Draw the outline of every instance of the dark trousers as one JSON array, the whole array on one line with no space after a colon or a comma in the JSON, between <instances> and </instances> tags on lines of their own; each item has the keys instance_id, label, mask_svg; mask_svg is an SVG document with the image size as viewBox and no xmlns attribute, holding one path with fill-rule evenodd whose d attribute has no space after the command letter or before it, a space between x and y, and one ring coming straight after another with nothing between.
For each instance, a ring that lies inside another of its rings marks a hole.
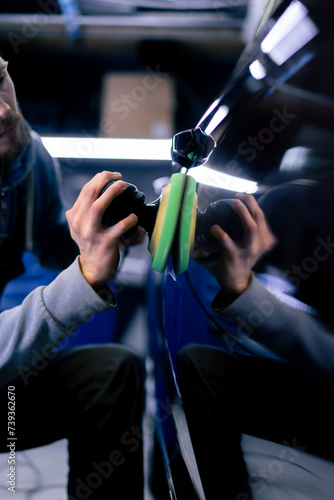
<instances>
[{"instance_id":1,"label":"dark trousers","mask_svg":"<svg viewBox=\"0 0 334 500\"><path fill-rule=\"evenodd\" d=\"M117 345L95 345L68 349L60 353L47 363L40 362L40 365L9 385L15 386L15 409L16 447L17 451L47 444L63 438L68 438L69 462L68 496L69 500L121 500L128 498L141 500L143 496L143 448L141 424L144 401L144 370L142 361L128 348ZM0 405L1 427L0 452L8 451L7 428L8 400L7 386L2 392Z\"/></svg>"},{"instance_id":2,"label":"dark trousers","mask_svg":"<svg viewBox=\"0 0 334 500\"><path fill-rule=\"evenodd\" d=\"M219 349L196 345L189 345L182 349L178 356L178 371L180 388L189 429L200 474L207 500L244 500L252 498L248 476L240 445L242 433L258 437L311 453L334 460L334 414L332 402L332 388L319 384L312 380L312 373L308 379L301 376L279 363L255 357L230 355Z\"/></svg>"}]
</instances>

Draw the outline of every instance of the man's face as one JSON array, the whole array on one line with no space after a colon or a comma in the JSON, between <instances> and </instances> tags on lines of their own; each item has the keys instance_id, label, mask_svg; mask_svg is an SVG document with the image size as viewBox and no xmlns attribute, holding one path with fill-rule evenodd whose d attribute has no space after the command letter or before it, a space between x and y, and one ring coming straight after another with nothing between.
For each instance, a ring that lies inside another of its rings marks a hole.
<instances>
[{"instance_id":1,"label":"man's face","mask_svg":"<svg viewBox=\"0 0 334 500\"><path fill-rule=\"evenodd\" d=\"M7 71L7 63L0 57L0 165L6 165L18 157L30 140L28 131L27 130L17 102L13 83Z\"/></svg>"}]
</instances>

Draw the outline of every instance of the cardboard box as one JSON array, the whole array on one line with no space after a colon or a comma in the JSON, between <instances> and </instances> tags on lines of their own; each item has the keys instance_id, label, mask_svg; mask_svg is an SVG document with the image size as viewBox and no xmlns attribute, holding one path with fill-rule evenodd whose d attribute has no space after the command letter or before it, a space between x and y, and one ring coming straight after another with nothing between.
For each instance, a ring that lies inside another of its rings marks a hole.
<instances>
[{"instance_id":1,"label":"cardboard box","mask_svg":"<svg viewBox=\"0 0 334 500\"><path fill-rule=\"evenodd\" d=\"M174 101L174 91L172 79L167 75L148 67L145 73L114 73L108 74L104 77L102 89L100 129L104 137L123 138L143 138L168 139L172 137L173 133Z\"/></svg>"}]
</instances>

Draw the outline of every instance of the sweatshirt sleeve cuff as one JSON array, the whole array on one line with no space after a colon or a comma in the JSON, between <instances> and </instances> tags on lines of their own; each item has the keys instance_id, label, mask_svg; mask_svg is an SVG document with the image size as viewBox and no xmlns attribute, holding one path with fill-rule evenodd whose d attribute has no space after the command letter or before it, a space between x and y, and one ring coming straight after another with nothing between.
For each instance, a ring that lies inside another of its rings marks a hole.
<instances>
[{"instance_id":1,"label":"sweatshirt sleeve cuff","mask_svg":"<svg viewBox=\"0 0 334 500\"><path fill-rule=\"evenodd\" d=\"M223 290L220 290L213 300L211 307L213 311L232 318L234 314L240 310L240 306L245 300L248 296L252 296L256 287L256 283L257 281L252 272L251 275L249 285L246 290L233 300L231 300L225 295Z\"/></svg>"},{"instance_id":2,"label":"sweatshirt sleeve cuff","mask_svg":"<svg viewBox=\"0 0 334 500\"><path fill-rule=\"evenodd\" d=\"M116 302L111 290L107 285L96 293L84 277L80 269L79 258L75 258L77 259L65 270L58 275L55 280L43 289L43 297L44 303L49 312L57 322L61 324L66 329L73 330L73 325L77 326L88 320L93 314L106 311L116 306Z\"/></svg>"}]
</instances>

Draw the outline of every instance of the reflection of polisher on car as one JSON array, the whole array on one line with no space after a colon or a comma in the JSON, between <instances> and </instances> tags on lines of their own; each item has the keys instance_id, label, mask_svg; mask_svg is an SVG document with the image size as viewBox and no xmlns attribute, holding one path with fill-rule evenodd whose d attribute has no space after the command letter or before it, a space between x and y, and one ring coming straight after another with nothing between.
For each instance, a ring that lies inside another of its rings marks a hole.
<instances>
[{"instance_id":1,"label":"reflection of polisher on car","mask_svg":"<svg viewBox=\"0 0 334 500\"><path fill-rule=\"evenodd\" d=\"M176 173L171 176L169 184L164 187L159 198L151 203L145 205L145 195L139 191L133 184L128 183L125 191L110 204L103 217L103 223L110 226L116 223L131 213L135 213L138 218L138 224L145 229L149 237L149 250L152 256L152 268L160 272L164 271L171 255L175 270L178 274L188 269L189 257L195 242L199 246L209 252L217 252L220 248L218 243L211 234L210 229L214 224L218 224L235 240L241 239L243 231L240 219L230 206L231 200L220 200L210 204L204 212L200 211L197 206L196 180L185 173ZM199 129L179 133L173 138L172 158L180 165L186 169L203 164L207 159L214 147L214 142L212 138L206 135ZM129 236L134 229L124 235ZM110 185L108 183L102 192Z\"/></svg>"},{"instance_id":2,"label":"reflection of polisher on car","mask_svg":"<svg viewBox=\"0 0 334 500\"><path fill-rule=\"evenodd\" d=\"M333 116L333 86L327 77L328 65L321 49L333 40L333 30L326 10L316 9L316 2L284 2L269 2L253 42L246 49L222 93L209 107L194 128L176 134L173 138L171 157L179 172L171 176L170 183L164 187L161 196L153 203L145 205L145 197L133 187L132 195L126 192L113 202L108 211L111 225L132 212L137 214L139 223L149 234L149 249L153 257L152 268L163 272L171 255L177 273L187 270L189 257L194 241L200 247L212 253L221 249L210 233L211 226L218 223L235 241L242 237L242 226L239 218L232 208L229 200L220 200L208 206L204 213L199 210L197 204L196 181L188 174L188 170L203 165L214 152L211 159L215 170L224 172L227 166L235 168L237 175L269 186L297 179L305 175L318 177L319 173L331 171L333 163L333 150L331 140L333 133L332 121L328 118ZM309 65L311 61L318 71L312 72ZM116 204L124 204L124 212ZM331 2L326 3L328 10Z\"/></svg>"}]
</instances>

